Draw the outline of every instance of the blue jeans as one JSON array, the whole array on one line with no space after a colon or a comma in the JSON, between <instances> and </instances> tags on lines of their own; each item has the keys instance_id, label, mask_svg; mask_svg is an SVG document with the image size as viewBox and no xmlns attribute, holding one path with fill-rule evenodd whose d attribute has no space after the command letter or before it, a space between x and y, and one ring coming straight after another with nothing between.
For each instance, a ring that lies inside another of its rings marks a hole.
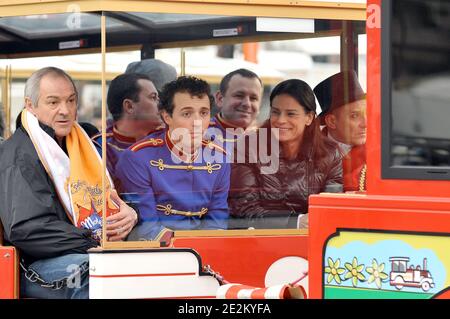
<instances>
[{"instance_id":1,"label":"blue jeans","mask_svg":"<svg viewBox=\"0 0 450 319\"><path fill-rule=\"evenodd\" d=\"M89 261L89 254L71 254L53 258L38 260L27 267L33 270L46 282L51 283L69 277L70 279L65 287L57 290L40 286L38 282L32 282L26 278L24 272L21 273L21 280L20 284L21 292L21 297L30 298L55 299L89 299L89 270L83 274L80 274L79 266L84 263Z\"/></svg>"}]
</instances>

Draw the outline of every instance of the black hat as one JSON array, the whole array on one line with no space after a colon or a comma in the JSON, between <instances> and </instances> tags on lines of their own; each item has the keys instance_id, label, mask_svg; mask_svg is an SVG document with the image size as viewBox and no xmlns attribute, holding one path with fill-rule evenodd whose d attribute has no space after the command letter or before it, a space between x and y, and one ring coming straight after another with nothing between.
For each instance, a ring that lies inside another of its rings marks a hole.
<instances>
[{"instance_id":1,"label":"black hat","mask_svg":"<svg viewBox=\"0 0 450 319\"><path fill-rule=\"evenodd\" d=\"M155 86L158 91L161 91L165 84L174 80L177 78L177 74L176 69L172 66L160 60L156 59L148 59L140 61L133 62L128 65L125 73L139 73L147 75L151 80Z\"/></svg>"},{"instance_id":2,"label":"black hat","mask_svg":"<svg viewBox=\"0 0 450 319\"><path fill-rule=\"evenodd\" d=\"M366 95L360 85L355 70L347 70L336 74L324 80L316 86L313 90L320 104L322 111L319 115L322 124L324 124L324 115L336 108L356 101L365 99Z\"/></svg>"}]
</instances>

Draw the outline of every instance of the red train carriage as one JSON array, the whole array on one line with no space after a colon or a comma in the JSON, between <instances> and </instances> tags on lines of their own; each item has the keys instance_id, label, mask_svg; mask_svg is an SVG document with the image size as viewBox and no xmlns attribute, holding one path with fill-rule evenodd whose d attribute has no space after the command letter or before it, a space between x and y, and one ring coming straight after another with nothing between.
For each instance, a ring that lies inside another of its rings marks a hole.
<instances>
[{"instance_id":1,"label":"red train carriage","mask_svg":"<svg viewBox=\"0 0 450 319\"><path fill-rule=\"evenodd\" d=\"M102 242L102 248L90 252L90 298L215 298L220 287L217 277L228 282L264 288L293 283L299 279L309 298L447 298L449 284L446 273L450 270L448 246L450 230L450 137L443 126L449 100L444 90L431 90L448 82L449 65L443 57L449 53L447 42L449 29L444 18L449 6L448 1L418 1L398 0L402 5L380 0L323 2L315 1L235 1L231 4L226 1L141 1L135 12L130 12L126 1L102 2L100 9L97 2L85 0L69 10L64 1L52 1L43 6L41 2L20 1L0 3L2 10L0 21L0 55L5 59L33 56L68 54L100 51L102 28L107 39L101 53L139 48L142 58L154 57L158 49L165 48L312 38L334 36L339 38L338 66L340 70L355 69L367 86L367 191L354 193L310 195L309 204L309 229L272 229L209 231L178 231L167 248L156 242ZM90 30L63 29L61 33L26 36L19 27L30 28L28 22L40 18L32 15L45 14L57 24L58 18L77 17L74 13L88 14L95 22ZM18 254L13 247L0 246L0 298L18 298ZM279 25L285 23L287 18L307 19L314 28L308 30L298 26L285 32L271 28L262 31L256 25L267 17L276 18ZM404 269L404 273L412 272L412 279L399 282L395 263L407 260L415 265L428 261L421 270ZM2 79L5 83L2 97L6 102L12 73L8 71ZM367 62L360 58L364 47L362 37L367 33ZM417 11L426 13L427 19L413 20ZM189 58L181 54L181 65L189 64ZM104 100L102 122L106 126L106 108ZM99 24L102 12L106 25ZM103 79L108 70L102 66ZM155 36L149 41L148 33ZM276 297L288 297L279 293ZM4 103L8 114L8 103Z\"/></svg>"}]
</instances>

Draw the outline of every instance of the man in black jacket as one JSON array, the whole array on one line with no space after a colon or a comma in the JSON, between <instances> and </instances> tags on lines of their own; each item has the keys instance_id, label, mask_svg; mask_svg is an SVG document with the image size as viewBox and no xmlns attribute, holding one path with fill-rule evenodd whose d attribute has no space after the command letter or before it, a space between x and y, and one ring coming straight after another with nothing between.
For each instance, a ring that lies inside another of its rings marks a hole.
<instances>
[{"instance_id":1,"label":"man in black jacket","mask_svg":"<svg viewBox=\"0 0 450 319\"><path fill-rule=\"evenodd\" d=\"M29 123L23 120L12 136L0 146L0 216L4 229L5 241L17 247L23 260L21 283L21 296L36 298L89 298L88 279L88 249L98 246L99 242L91 237L93 232L74 220L73 215L69 213L58 186L50 172L52 168L42 160L42 155L35 141L31 139ZM75 85L69 75L60 69L49 67L38 70L28 79L25 89L25 113L33 115L38 130L42 129L45 133L40 133L58 148L58 152L67 154L69 162L74 160L69 157L67 137L74 131L78 96ZM107 217L108 225L106 231L109 240L123 240L128 234L137 222L137 214L114 193L110 197L117 205L118 212L112 216Z\"/></svg>"}]
</instances>

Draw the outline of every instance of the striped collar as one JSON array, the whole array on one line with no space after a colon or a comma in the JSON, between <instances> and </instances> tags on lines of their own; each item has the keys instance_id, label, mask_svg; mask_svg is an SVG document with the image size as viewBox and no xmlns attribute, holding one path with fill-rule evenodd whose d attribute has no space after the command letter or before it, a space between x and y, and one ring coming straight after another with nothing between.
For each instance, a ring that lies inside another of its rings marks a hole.
<instances>
[{"instance_id":1,"label":"striped collar","mask_svg":"<svg viewBox=\"0 0 450 319\"><path fill-rule=\"evenodd\" d=\"M118 132L117 128L113 124L112 131L114 139L120 142L125 143L132 144L136 143L136 138L128 136L126 136Z\"/></svg>"},{"instance_id":2,"label":"striped collar","mask_svg":"<svg viewBox=\"0 0 450 319\"><path fill-rule=\"evenodd\" d=\"M232 128L238 128L238 127L225 120L220 112L216 114L215 118L217 122L223 129Z\"/></svg>"},{"instance_id":3,"label":"striped collar","mask_svg":"<svg viewBox=\"0 0 450 319\"><path fill-rule=\"evenodd\" d=\"M169 132L169 129L166 129L165 136L164 138L166 143L167 147L171 153L183 162L187 163L191 163L195 161L195 160L198 156L200 152L199 151L201 147L201 145L193 154L185 152L181 149L171 140Z\"/></svg>"}]
</instances>

